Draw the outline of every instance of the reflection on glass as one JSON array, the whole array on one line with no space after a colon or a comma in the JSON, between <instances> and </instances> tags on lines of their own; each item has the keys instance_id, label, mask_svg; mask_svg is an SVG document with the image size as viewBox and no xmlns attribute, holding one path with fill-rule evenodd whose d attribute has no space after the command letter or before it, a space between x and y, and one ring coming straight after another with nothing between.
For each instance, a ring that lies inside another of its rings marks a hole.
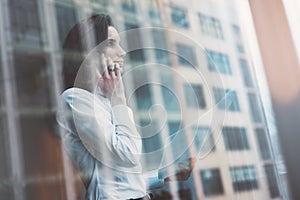
<instances>
[{"instance_id":1,"label":"reflection on glass","mask_svg":"<svg viewBox=\"0 0 300 200\"><path fill-rule=\"evenodd\" d=\"M226 102L219 103L218 106L219 109L225 109L229 111L240 111L239 103L238 98L236 92L237 91L231 91L230 97L231 103L229 107L227 109L226 104ZM225 90L222 88L218 88L214 87L213 90L214 95L215 99L215 102L218 103L223 98L224 98L226 92L230 91L229 90Z\"/></svg>"},{"instance_id":2,"label":"reflection on glass","mask_svg":"<svg viewBox=\"0 0 300 200\"><path fill-rule=\"evenodd\" d=\"M197 66L196 58L195 55L193 47L188 45L178 43L177 42L176 47L178 58L179 64L183 66L193 67Z\"/></svg>"},{"instance_id":3,"label":"reflection on glass","mask_svg":"<svg viewBox=\"0 0 300 200\"><path fill-rule=\"evenodd\" d=\"M185 84L184 86L185 98L187 106L191 108L200 108L202 109L206 107L206 104L203 92L203 88L202 85L198 84L190 84L192 85Z\"/></svg>"},{"instance_id":4,"label":"reflection on glass","mask_svg":"<svg viewBox=\"0 0 300 200\"><path fill-rule=\"evenodd\" d=\"M194 141L197 151L200 152L200 151L203 152L215 151L215 145L214 138L211 131L208 127L193 127L194 134L195 136Z\"/></svg>"},{"instance_id":5,"label":"reflection on glass","mask_svg":"<svg viewBox=\"0 0 300 200\"><path fill-rule=\"evenodd\" d=\"M267 137L266 133L264 129L265 128L256 128L255 130L257 141L259 146L260 154L261 158L265 160L270 160L271 158L271 153Z\"/></svg>"},{"instance_id":6,"label":"reflection on glass","mask_svg":"<svg viewBox=\"0 0 300 200\"><path fill-rule=\"evenodd\" d=\"M232 25L233 33L236 45L236 48L237 52L243 54L241 53L245 53L244 46L242 43L242 39L240 30L239 26L235 25Z\"/></svg>"},{"instance_id":7,"label":"reflection on glass","mask_svg":"<svg viewBox=\"0 0 300 200\"><path fill-rule=\"evenodd\" d=\"M223 74L227 74L231 75L232 73L230 64L228 55L227 55L223 53L218 52L210 50L206 50L206 56L208 64L208 69L211 71L219 72Z\"/></svg>"},{"instance_id":8,"label":"reflection on glass","mask_svg":"<svg viewBox=\"0 0 300 200\"><path fill-rule=\"evenodd\" d=\"M77 21L76 16L76 11L74 7L66 6L62 5L57 3L55 6L56 12L56 17L59 41L61 46L63 45L62 43L67 34L72 27Z\"/></svg>"},{"instance_id":9,"label":"reflection on glass","mask_svg":"<svg viewBox=\"0 0 300 200\"><path fill-rule=\"evenodd\" d=\"M250 73L248 64L246 60L244 59L239 59L240 68L241 70L243 79L245 86L249 87L253 87L254 86L252 78L252 75Z\"/></svg>"},{"instance_id":10,"label":"reflection on glass","mask_svg":"<svg viewBox=\"0 0 300 200\"><path fill-rule=\"evenodd\" d=\"M177 149L183 149L193 140L192 146L199 153L211 151L206 157L198 161L193 174L187 181L170 183L154 191L158 195L156 199L209 199L215 197L221 199L238 199L245 195L251 199L282 199L280 192L281 187L272 153L272 147L268 137L269 133L264 118L264 112L260 103L257 78L252 65L252 59L247 53L247 39L238 1L200 1L194 0L188 3L152 0L145 2L133 0L124 0L120 3L104 0L77 1L59 0L52 3L34 0L21 1L11 0L0 5L1 58L0 71L0 109L0 199L11 200L20 198L19 194L25 194L22 200L51 199L63 200L84 199L85 191L76 173L66 166L58 136L60 132L55 121L57 104L56 99L60 93L54 83L59 82L61 76L62 56L60 51L62 43L72 25L87 16L96 13L106 12L114 15L116 27L120 30L129 30L153 26L163 28L151 30L148 36L137 30L134 34L127 34L123 41L126 45L128 61L124 70L131 75L125 84L133 89L130 103L135 114L135 120L140 126L141 135L153 136L143 138L143 151L149 153L159 149L166 143L172 141L181 141L171 147L170 159L178 156ZM227 89L234 91L232 97L233 104L225 110L225 105L219 104L212 121L202 118L202 114L223 97ZM159 166L160 158L149 157L145 171L155 169ZM25 166L13 165L13 149L21 149L20 162ZM150 62L156 66L145 70L130 71ZM9 95L15 100L11 102L14 112L8 112L6 99ZM135 47L143 47L145 43L152 43L156 48L147 50ZM161 106L165 113L160 110L152 113L149 109L156 105ZM9 92L3 92L5 83L9 83L11 87ZM181 156L191 155L188 148ZM177 35L183 35L192 41L186 41ZM9 119L15 120L13 126L9 126ZM217 119L226 112L226 119ZM179 79L175 75L184 76L184 80ZM170 34L170 27L177 34ZM4 68L9 72L5 76L3 72ZM171 71L162 71L165 66ZM21 191L14 189L21 185ZM14 174L14 170L22 176ZM156 87L151 83L155 80ZM17 138L10 139L12 135Z\"/></svg>"},{"instance_id":11,"label":"reflection on glass","mask_svg":"<svg viewBox=\"0 0 300 200\"><path fill-rule=\"evenodd\" d=\"M37 0L25 1L11 0L13 1L9 1L9 6L11 14L10 18L12 26L12 30L13 38L14 42L19 43L24 43L24 42L37 44L38 45L42 45L42 36L41 38L42 31L40 21L40 17L38 12L36 12L38 9L38 2ZM32 10L36 10L33 13Z\"/></svg>"},{"instance_id":12,"label":"reflection on glass","mask_svg":"<svg viewBox=\"0 0 300 200\"><path fill-rule=\"evenodd\" d=\"M145 57L143 49L139 49L142 47L142 39L141 35L138 30L139 26L135 24L129 23L125 23L125 28L126 30L137 29L131 34L126 34L126 40L128 47L128 51L127 53L131 61L135 63L138 62L138 63L142 63L145 61Z\"/></svg>"},{"instance_id":13,"label":"reflection on glass","mask_svg":"<svg viewBox=\"0 0 300 200\"><path fill-rule=\"evenodd\" d=\"M271 199L272 198L280 197L280 194L276 177L276 173L273 164L265 164L264 166L264 170L267 178L268 186Z\"/></svg>"},{"instance_id":14,"label":"reflection on glass","mask_svg":"<svg viewBox=\"0 0 300 200\"><path fill-rule=\"evenodd\" d=\"M253 122L260 123L258 122L262 122L261 110L259 104L257 97L258 96L254 93L248 93L248 97L249 105L250 109Z\"/></svg>"},{"instance_id":15,"label":"reflection on glass","mask_svg":"<svg viewBox=\"0 0 300 200\"><path fill-rule=\"evenodd\" d=\"M153 43L155 47L154 49L155 53L155 57L158 64L162 64L165 65L170 66L170 62L169 53L166 49L167 49L166 37L164 31L160 29L153 29L152 31Z\"/></svg>"},{"instance_id":16,"label":"reflection on glass","mask_svg":"<svg viewBox=\"0 0 300 200\"><path fill-rule=\"evenodd\" d=\"M143 152L145 153L149 153L160 150L162 148L161 133L159 132L157 132L157 125L156 121L145 120L145 119L140 121L141 130L143 146ZM147 157L146 155L146 166L148 170L154 170L159 166L161 158L157 156L158 157L149 156ZM153 133L153 135L149 136L149 133Z\"/></svg>"},{"instance_id":17,"label":"reflection on glass","mask_svg":"<svg viewBox=\"0 0 300 200\"><path fill-rule=\"evenodd\" d=\"M133 0L122 0L122 6L123 10L127 12L134 13L136 12L136 8L135 4Z\"/></svg>"},{"instance_id":18,"label":"reflection on glass","mask_svg":"<svg viewBox=\"0 0 300 200\"><path fill-rule=\"evenodd\" d=\"M182 128L185 126L179 121L169 121L168 124L169 134L170 138L170 142L172 142L173 158L175 160L182 158L185 159L189 158L189 154L188 149L187 150L188 144L187 139L186 139L184 130Z\"/></svg>"}]
</instances>

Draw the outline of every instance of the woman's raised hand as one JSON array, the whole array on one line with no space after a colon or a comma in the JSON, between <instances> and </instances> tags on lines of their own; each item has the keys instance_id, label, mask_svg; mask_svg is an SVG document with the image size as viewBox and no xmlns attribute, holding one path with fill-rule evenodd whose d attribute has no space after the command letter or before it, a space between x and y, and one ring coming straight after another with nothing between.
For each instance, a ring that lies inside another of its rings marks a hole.
<instances>
[{"instance_id":1,"label":"woman's raised hand","mask_svg":"<svg viewBox=\"0 0 300 200\"><path fill-rule=\"evenodd\" d=\"M122 104L126 104L126 100L124 91L124 87L121 75L121 69L119 65L119 63L114 63L110 57L106 58L103 53L101 56L101 64L100 62L101 67L100 71L101 75L99 82L101 89L105 96L107 96L111 101L112 105Z\"/></svg>"}]
</instances>

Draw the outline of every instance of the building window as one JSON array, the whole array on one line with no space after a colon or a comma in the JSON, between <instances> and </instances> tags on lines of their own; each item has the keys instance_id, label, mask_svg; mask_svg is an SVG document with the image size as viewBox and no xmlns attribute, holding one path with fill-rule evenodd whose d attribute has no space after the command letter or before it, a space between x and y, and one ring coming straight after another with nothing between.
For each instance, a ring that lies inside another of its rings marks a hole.
<instances>
[{"instance_id":1,"label":"building window","mask_svg":"<svg viewBox=\"0 0 300 200\"><path fill-rule=\"evenodd\" d=\"M200 172L202 184L204 195L205 193L205 196L219 195L224 193L224 191L221 177L219 169L209 169L205 170L201 170Z\"/></svg>"},{"instance_id":2,"label":"building window","mask_svg":"<svg viewBox=\"0 0 300 200\"><path fill-rule=\"evenodd\" d=\"M200 24L202 33L209 36L220 39L222 39L224 38L221 24L220 20L216 19L216 18L201 14L197 15L199 16Z\"/></svg>"},{"instance_id":3,"label":"building window","mask_svg":"<svg viewBox=\"0 0 300 200\"><path fill-rule=\"evenodd\" d=\"M181 121L169 121L168 123L168 127L169 131L170 141L172 144L171 146L173 154L173 159L178 161L180 160L186 162L189 158L190 156L188 146L189 146L183 127L184 127Z\"/></svg>"},{"instance_id":4,"label":"building window","mask_svg":"<svg viewBox=\"0 0 300 200\"><path fill-rule=\"evenodd\" d=\"M280 192L279 190L277 181L276 176L275 169L273 165L274 164L265 164L264 167L265 173L267 178L268 186L271 199L272 198L280 197Z\"/></svg>"},{"instance_id":5,"label":"building window","mask_svg":"<svg viewBox=\"0 0 300 200\"><path fill-rule=\"evenodd\" d=\"M161 83L161 91L164 103L164 108L169 112L179 112L180 110L180 105L178 100L179 100L175 92L173 76L170 74L162 74L160 75Z\"/></svg>"},{"instance_id":6,"label":"building window","mask_svg":"<svg viewBox=\"0 0 300 200\"><path fill-rule=\"evenodd\" d=\"M141 35L138 29L139 28L137 25L128 23L125 23L125 29L127 30L136 29L133 31L129 33L131 34L126 34L126 37L128 49L127 55L128 54L131 61L134 62L141 63L145 62L145 57L143 49L143 44L141 39Z\"/></svg>"},{"instance_id":7,"label":"building window","mask_svg":"<svg viewBox=\"0 0 300 200\"><path fill-rule=\"evenodd\" d=\"M195 67L197 64L195 55L194 50L192 47L184 44L178 44L177 42L176 47L178 60L180 65L185 66Z\"/></svg>"},{"instance_id":8,"label":"building window","mask_svg":"<svg viewBox=\"0 0 300 200\"><path fill-rule=\"evenodd\" d=\"M256 135L256 136L258 143L260 151L260 155L263 160L267 160L271 159L271 154L269 145L267 136L265 130L262 128L257 128L255 129Z\"/></svg>"},{"instance_id":9,"label":"building window","mask_svg":"<svg viewBox=\"0 0 300 200\"><path fill-rule=\"evenodd\" d=\"M169 66L170 65L170 61L169 54L167 50L167 47L165 35L164 31L161 29L153 29L152 31L153 41L155 49L154 48L155 55L157 62L157 63Z\"/></svg>"},{"instance_id":10,"label":"building window","mask_svg":"<svg viewBox=\"0 0 300 200\"><path fill-rule=\"evenodd\" d=\"M214 87L213 90L215 100L217 105L219 109L231 111L240 111L239 103L238 100L237 96L236 91L231 91L230 98L230 102L229 102L224 101L220 102L225 96L225 92L227 92L230 90L225 90L221 88L218 88ZM231 105L227 106L228 102L229 104Z\"/></svg>"},{"instance_id":11,"label":"building window","mask_svg":"<svg viewBox=\"0 0 300 200\"><path fill-rule=\"evenodd\" d=\"M214 151L215 149L215 145L214 141L213 134L209 128L207 127L199 127L195 126L193 127L194 137L194 143L198 152L201 151L201 152L205 152Z\"/></svg>"},{"instance_id":12,"label":"building window","mask_svg":"<svg viewBox=\"0 0 300 200\"><path fill-rule=\"evenodd\" d=\"M204 109L206 106L205 98L204 97L202 85L198 84L186 84L184 85L184 89L185 95L186 105L191 108L199 108Z\"/></svg>"},{"instance_id":13,"label":"building window","mask_svg":"<svg viewBox=\"0 0 300 200\"><path fill-rule=\"evenodd\" d=\"M136 100L137 106L139 110L149 110L152 105L152 101L151 96L150 86L149 84L145 84L135 90Z\"/></svg>"},{"instance_id":14,"label":"building window","mask_svg":"<svg viewBox=\"0 0 300 200\"><path fill-rule=\"evenodd\" d=\"M260 105L257 98L257 95L253 93L248 93L248 97L249 105L251 112L251 114L253 122L259 123L262 122L262 119L260 107L259 105Z\"/></svg>"},{"instance_id":15,"label":"building window","mask_svg":"<svg viewBox=\"0 0 300 200\"><path fill-rule=\"evenodd\" d=\"M206 56L209 70L211 71L215 71L219 72L223 74L232 74L230 65L229 58L228 56L222 53L217 52L209 50L206 50Z\"/></svg>"},{"instance_id":16,"label":"building window","mask_svg":"<svg viewBox=\"0 0 300 200\"><path fill-rule=\"evenodd\" d=\"M104 7L107 7L109 2L108 0L91 0L92 3L95 3Z\"/></svg>"},{"instance_id":17,"label":"building window","mask_svg":"<svg viewBox=\"0 0 300 200\"><path fill-rule=\"evenodd\" d=\"M149 9L148 13L150 20L154 21L155 22L161 23L161 18L158 2L158 0L151 0L147 3L149 3L148 8Z\"/></svg>"},{"instance_id":18,"label":"building window","mask_svg":"<svg viewBox=\"0 0 300 200\"><path fill-rule=\"evenodd\" d=\"M49 72L48 74L49 67L47 64L47 59L48 59L46 54L34 54L30 56L26 54L14 53L13 58L14 56L14 77L16 81L16 85L17 89L19 109L30 108L44 108L42 109L50 108L52 103L50 95L51 87L54 87L49 84Z\"/></svg>"},{"instance_id":19,"label":"building window","mask_svg":"<svg viewBox=\"0 0 300 200\"><path fill-rule=\"evenodd\" d=\"M242 43L242 40L239 26L235 25L233 25L232 28L234 34L236 47L237 52L242 53L246 52L244 51L244 47Z\"/></svg>"},{"instance_id":20,"label":"building window","mask_svg":"<svg viewBox=\"0 0 300 200\"><path fill-rule=\"evenodd\" d=\"M147 70L133 70L132 73L134 89L135 101L136 104L138 109L142 111L148 111L151 107L153 104L152 99L151 88L149 83L147 74Z\"/></svg>"},{"instance_id":21,"label":"building window","mask_svg":"<svg viewBox=\"0 0 300 200\"><path fill-rule=\"evenodd\" d=\"M248 64L246 60L244 59L239 59L239 63L242 74L243 79L244 83L244 85L248 87L252 87L254 86L251 74L250 73Z\"/></svg>"},{"instance_id":22,"label":"building window","mask_svg":"<svg viewBox=\"0 0 300 200\"><path fill-rule=\"evenodd\" d=\"M15 42L28 42L32 44L42 45L42 36L41 38L42 31L41 27L39 14L38 9L38 4L37 0L25 1L11 0L7 2L9 2L9 6L11 15L10 17L11 23L11 29L12 37Z\"/></svg>"},{"instance_id":23,"label":"building window","mask_svg":"<svg viewBox=\"0 0 300 200\"><path fill-rule=\"evenodd\" d=\"M159 11L158 10L150 9L148 13L149 14L149 18L154 21L157 22L161 22L161 16Z\"/></svg>"},{"instance_id":24,"label":"building window","mask_svg":"<svg viewBox=\"0 0 300 200\"><path fill-rule=\"evenodd\" d=\"M15 199L13 191L14 187L14 184L9 184L9 180L11 180L12 174L12 170L10 153L9 149L8 134L11 134L8 130L7 123L8 125L6 113L2 112L2 108L3 110L5 109L1 106L5 107L4 102L0 102L0 130L2 130L1 134L0 135L0 154L1 162L0 175L2 184L1 189L1 197L5 199ZM28 134L30 132L28 132L24 134ZM0 91L5 91L1 88L2 90ZM2 85L3 84L0 84L1 87ZM0 66L1 68L1 63Z\"/></svg>"},{"instance_id":25,"label":"building window","mask_svg":"<svg viewBox=\"0 0 300 200\"><path fill-rule=\"evenodd\" d=\"M133 0L122 0L122 9L127 12L130 13L135 13L136 11L136 6Z\"/></svg>"},{"instance_id":26,"label":"building window","mask_svg":"<svg viewBox=\"0 0 300 200\"><path fill-rule=\"evenodd\" d=\"M184 28L188 28L189 26L188 18L185 10L178 8L173 7L172 9L171 7L171 19L173 24L179 27Z\"/></svg>"},{"instance_id":27,"label":"building window","mask_svg":"<svg viewBox=\"0 0 300 200\"><path fill-rule=\"evenodd\" d=\"M222 130L226 150L234 151L235 150L249 150L250 148L249 146L245 128L239 127L223 127Z\"/></svg>"},{"instance_id":28,"label":"building window","mask_svg":"<svg viewBox=\"0 0 300 200\"><path fill-rule=\"evenodd\" d=\"M182 126L181 122L179 121L169 121L168 123L169 135L171 139L181 130Z\"/></svg>"},{"instance_id":29,"label":"building window","mask_svg":"<svg viewBox=\"0 0 300 200\"><path fill-rule=\"evenodd\" d=\"M158 168L159 167L162 155L159 151L162 147L162 143L158 126L157 122L154 120L147 120L144 119L140 120L140 128L142 136L142 143L143 151L145 158L146 166L147 170L153 170ZM151 153L156 151L156 153L155 154L151 154Z\"/></svg>"},{"instance_id":30,"label":"building window","mask_svg":"<svg viewBox=\"0 0 300 200\"><path fill-rule=\"evenodd\" d=\"M55 5L56 11L56 16L58 35L60 43L60 46L62 46L62 44L65 38L72 27L76 22L76 12L74 7L68 7L57 4Z\"/></svg>"},{"instance_id":31,"label":"building window","mask_svg":"<svg viewBox=\"0 0 300 200\"><path fill-rule=\"evenodd\" d=\"M240 167L230 167L230 172L234 190L236 192L249 190L258 189L258 182L256 178L256 175L254 166L242 166Z\"/></svg>"}]
</instances>

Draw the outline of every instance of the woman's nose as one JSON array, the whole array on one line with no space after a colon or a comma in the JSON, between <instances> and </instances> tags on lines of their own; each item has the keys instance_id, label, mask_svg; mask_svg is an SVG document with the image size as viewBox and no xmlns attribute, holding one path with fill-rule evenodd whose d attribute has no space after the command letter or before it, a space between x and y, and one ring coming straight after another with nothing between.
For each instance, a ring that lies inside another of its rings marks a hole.
<instances>
[{"instance_id":1,"label":"woman's nose","mask_svg":"<svg viewBox=\"0 0 300 200\"><path fill-rule=\"evenodd\" d=\"M119 55L120 57L124 57L126 54L125 50L120 46L119 49Z\"/></svg>"}]
</instances>

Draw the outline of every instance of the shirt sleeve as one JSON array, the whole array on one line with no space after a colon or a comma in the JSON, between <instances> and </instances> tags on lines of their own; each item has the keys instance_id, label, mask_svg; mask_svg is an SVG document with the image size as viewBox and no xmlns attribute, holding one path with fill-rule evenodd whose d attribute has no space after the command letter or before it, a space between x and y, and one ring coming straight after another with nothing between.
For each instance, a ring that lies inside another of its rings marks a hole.
<instances>
[{"instance_id":1,"label":"shirt sleeve","mask_svg":"<svg viewBox=\"0 0 300 200\"><path fill-rule=\"evenodd\" d=\"M164 181L165 180L158 178L157 171L153 172L148 172L144 173L144 178L145 178L148 189L149 190L151 190L163 187L164 183Z\"/></svg>"},{"instance_id":2,"label":"shirt sleeve","mask_svg":"<svg viewBox=\"0 0 300 200\"><path fill-rule=\"evenodd\" d=\"M92 94L86 91L85 93L74 91L62 95L66 105L66 116L72 123L73 127L85 148L98 160L105 164L111 165L116 164L122 167L134 167L140 164L141 144L141 139L139 134L136 129L131 109L125 105L117 105L112 108L112 113L108 112L103 103Z\"/></svg>"}]
</instances>

